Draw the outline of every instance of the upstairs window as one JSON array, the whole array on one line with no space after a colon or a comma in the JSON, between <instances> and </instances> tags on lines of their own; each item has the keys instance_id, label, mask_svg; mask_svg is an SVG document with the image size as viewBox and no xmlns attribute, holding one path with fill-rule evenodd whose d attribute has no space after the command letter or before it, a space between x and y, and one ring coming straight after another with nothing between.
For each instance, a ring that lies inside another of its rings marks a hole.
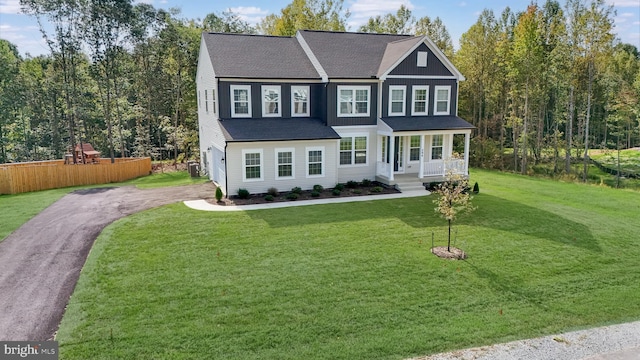
<instances>
[{"instance_id":1,"label":"upstairs window","mask_svg":"<svg viewBox=\"0 0 640 360\"><path fill-rule=\"evenodd\" d=\"M205 110L208 114L209 111L208 96L208 92L205 88L204 92L205 98Z\"/></svg>"},{"instance_id":2,"label":"upstairs window","mask_svg":"<svg viewBox=\"0 0 640 360\"><path fill-rule=\"evenodd\" d=\"M291 89L292 103L292 107L291 114L293 117L306 116L310 116L310 108L309 104L310 86L292 86Z\"/></svg>"},{"instance_id":3,"label":"upstairs window","mask_svg":"<svg viewBox=\"0 0 640 360\"><path fill-rule=\"evenodd\" d=\"M367 165L367 146L368 140L367 136L355 136L353 137L343 137L340 142L340 165Z\"/></svg>"},{"instance_id":4,"label":"upstairs window","mask_svg":"<svg viewBox=\"0 0 640 360\"><path fill-rule=\"evenodd\" d=\"M251 89L250 85L230 85L231 97L231 113L232 117L251 117Z\"/></svg>"},{"instance_id":5,"label":"upstairs window","mask_svg":"<svg viewBox=\"0 0 640 360\"><path fill-rule=\"evenodd\" d=\"M281 86L271 86L264 85L262 88L262 112L264 117L276 117L281 116L281 95L280 97L281 90Z\"/></svg>"},{"instance_id":6,"label":"upstairs window","mask_svg":"<svg viewBox=\"0 0 640 360\"><path fill-rule=\"evenodd\" d=\"M443 157L443 135L433 135L432 137L431 152L431 159L434 160L441 160Z\"/></svg>"},{"instance_id":7,"label":"upstairs window","mask_svg":"<svg viewBox=\"0 0 640 360\"><path fill-rule=\"evenodd\" d=\"M427 67L427 58L428 52L424 52L420 51L421 52L417 52L417 67Z\"/></svg>"},{"instance_id":8,"label":"upstairs window","mask_svg":"<svg viewBox=\"0 0 640 360\"><path fill-rule=\"evenodd\" d=\"M450 98L451 86L435 86L435 95L434 115L450 115Z\"/></svg>"},{"instance_id":9,"label":"upstairs window","mask_svg":"<svg viewBox=\"0 0 640 360\"><path fill-rule=\"evenodd\" d=\"M424 116L428 115L428 106L429 86L412 86L412 110L411 115L418 116Z\"/></svg>"},{"instance_id":10,"label":"upstairs window","mask_svg":"<svg viewBox=\"0 0 640 360\"><path fill-rule=\"evenodd\" d=\"M355 116L368 117L370 114L370 86L338 86L338 117L357 117Z\"/></svg>"},{"instance_id":11,"label":"upstairs window","mask_svg":"<svg viewBox=\"0 0 640 360\"><path fill-rule=\"evenodd\" d=\"M406 92L406 86L400 86L396 85L394 86L389 86L389 107L388 116L405 116Z\"/></svg>"}]
</instances>

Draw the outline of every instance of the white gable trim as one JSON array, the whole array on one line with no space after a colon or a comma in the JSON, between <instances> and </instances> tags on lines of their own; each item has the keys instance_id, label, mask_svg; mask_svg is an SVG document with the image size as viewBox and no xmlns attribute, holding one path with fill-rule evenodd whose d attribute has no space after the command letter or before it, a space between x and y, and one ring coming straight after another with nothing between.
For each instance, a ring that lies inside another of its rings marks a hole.
<instances>
[{"instance_id":1,"label":"white gable trim","mask_svg":"<svg viewBox=\"0 0 640 360\"><path fill-rule=\"evenodd\" d=\"M213 64L211 61L211 57L208 51L204 37L204 33L201 36L200 50L199 51L198 62L196 71L196 80L201 80L200 77L200 67L205 65L201 63L201 59L205 58L211 68L214 75L214 77L216 77L216 73L214 67L213 69Z\"/></svg>"},{"instance_id":2,"label":"white gable trim","mask_svg":"<svg viewBox=\"0 0 640 360\"><path fill-rule=\"evenodd\" d=\"M422 41L419 41L402 56L379 77L382 81L389 77L389 73L394 69L412 53L422 44L425 44L453 75L453 78L463 81L466 79L457 69L453 64L432 41L429 37L425 35L422 39Z\"/></svg>"},{"instance_id":3,"label":"white gable trim","mask_svg":"<svg viewBox=\"0 0 640 360\"><path fill-rule=\"evenodd\" d=\"M297 31L296 38L303 50L322 79L323 82L328 82L328 75L311 49L304 39L300 31Z\"/></svg>"}]
</instances>

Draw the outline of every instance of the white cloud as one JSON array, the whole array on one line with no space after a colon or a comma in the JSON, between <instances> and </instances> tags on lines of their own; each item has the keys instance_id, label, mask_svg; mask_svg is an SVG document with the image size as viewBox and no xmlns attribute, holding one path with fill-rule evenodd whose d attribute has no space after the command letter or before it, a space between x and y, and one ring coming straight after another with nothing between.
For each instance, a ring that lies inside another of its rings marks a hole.
<instances>
[{"instance_id":1,"label":"white cloud","mask_svg":"<svg viewBox=\"0 0 640 360\"><path fill-rule=\"evenodd\" d=\"M464 1L461 2L457 5L460 7L466 7L467 5L468 4Z\"/></svg>"},{"instance_id":2,"label":"white cloud","mask_svg":"<svg viewBox=\"0 0 640 360\"><path fill-rule=\"evenodd\" d=\"M258 7L246 7L241 6L237 7L232 7L227 9L238 15L240 19L249 23L250 24L254 25L260 22L265 16L269 14L269 11L262 9Z\"/></svg>"},{"instance_id":3,"label":"white cloud","mask_svg":"<svg viewBox=\"0 0 640 360\"><path fill-rule=\"evenodd\" d=\"M2 38L18 46L18 51L22 54L28 53L34 56L48 53L49 50L37 26L26 26L22 27L6 24L2 24L0 27L0 34Z\"/></svg>"},{"instance_id":4,"label":"white cloud","mask_svg":"<svg viewBox=\"0 0 640 360\"><path fill-rule=\"evenodd\" d=\"M134 3L136 4L140 3L153 4L154 0L135 0Z\"/></svg>"},{"instance_id":5,"label":"white cloud","mask_svg":"<svg viewBox=\"0 0 640 360\"><path fill-rule=\"evenodd\" d=\"M367 22L370 17L374 17L378 15L383 15L387 13L394 13L403 5L411 10L415 8L414 7L410 0L356 0L349 9L351 16L349 25L358 26Z\"/></svg>"},{"instance_id":6,"label":"white cloud","mask_svg":"<svg viewBox=\"0 0 640 360\"><path fill-rule=\"evenodd\" d=\"M19 0L0 0L0 14L20 14L21 12L21 8Z\"/></svg>"}]
</instances>

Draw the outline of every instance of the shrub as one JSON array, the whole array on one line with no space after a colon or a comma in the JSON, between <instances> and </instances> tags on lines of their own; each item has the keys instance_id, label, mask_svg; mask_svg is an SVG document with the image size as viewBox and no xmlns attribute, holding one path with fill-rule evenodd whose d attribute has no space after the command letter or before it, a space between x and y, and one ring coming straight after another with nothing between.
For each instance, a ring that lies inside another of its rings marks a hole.
<instances>
[{"instance_id":1,"label":"shrub","mask_svg":"<svg viewBox=\"0 0 640 360\"><path fill-rule=\"evenodd\" d=\"M475 182L475 183L473 187L473 192L474 194L478 194L479 192L479 187L478 182Z\"/></svg>"},{"instance_id":2,"label":"shrub","mask_svg":"<svg viewBox=\"0 0 640 360\"><path fill-rule=\"evenodd\" d=\"M332 192L333 195L336 196L340 196L341 192L339 189L335 188L334 188Z\"/></svg>"},{"instance_id":3,"label":"shrub","mask_svg":"<svg viewBox=\"0 0 640 360\"><path fill-rule=\"evenodd\" d=\"M336 190L340 191L344 190L345 187L344 184L339 183L335 185L334 190Z\"/></svg>"},{"instance_id":4,"label":"shrub","mask_svg":"<svg viewBox=\"0 0 640 360\"><path fill-rule=\"evenodd\" d=\"M299 196L299 194L294 192L289 193L286 197L289 200L297 200Z\"/></svg>"},{"instance_id":5,"label":"shrub","mask_svg":"<svg viewBox=\"0 0 640 360\"><path fill-rule=\"evenodd\" d=\"M358 185L359 184L355 181L351 180L347 182L346 185L349 188L356 188Z\"/></svg>"},{"instance_id":6,"label":"shrub","mask_svg":"<svg viewBox=\"0 0 640 360\"><path fill-rule=\"evenodd\" d=\"M296 194L300 194L302 193L302 189L299 187L295 187L291 189L291 192Z\"/></svg>"},{"instance_id":7,"label":"shrub","mask_svg":"<svg viewBox=\"0 0 640 360\"><path fill-rule=\"evenodd\" d=\"M267 194L264 198L265 200L270 202L274 200L274 196L270 194Z\"/></svg>"},{"instance_id":8,"label":"shrub","mask_svg":"<svg viewBox=\"0 0 640 360\"><path fill-rule=\"evenodd\" d=\"M320 196L320 192L314 190L314 191L311 192L311 196L314 197L318 197Z\"/></svg>"},{"instance_id":9,"label":"shrub","mask_svg":"<svg viewBox=\"0 0 640 360\"><path fill-rule=\"evenodd\" d=\"M384 189L380 186L376 186L371 189L371 192L378 193L382 192L383 190Z\"/></svg>"},{"instance_id":10,"label":"shrub","mask_svg":"<svg viewBox=\"0 0 640 360\"><path fill-rule=\"evenodd\" d=\"M352 190L352 193L355 194L361 194L362 192L362 190L360 189L356 189Z\"/></svg>"},{"instance_id":11,"label":"shrub","mask_svg":"<svg viewBox=\"0 0 640 360\"><path fill-rule=\"evenodd\" d=\"M279 195L279 194L278 190L274 187L270 187L267 191L267 194L272 195L270 196L275 197Z\"/></svg>"},{"instance_id":12,"label":"shrub","mask_svg":"<svg viewBox=\"0 0 640 360\"><path fill-rule=\"evenodd\" d=\"M372 181L368 179L364 178L366 179L361 180L363 181L361 182L362 186L366 187L370 187L372 185Z\"/></svg>"},{"instance_id":13,"label":"shrub","mask_svg":"<svg viewBox=\"0 0 640 360\"><path fill-rule=\"evenodd\" d=\"M215 197L217 202L220 202L223 196L223 194L221 188L217 187L215 193Z\"/></svg>"},{"instance_id":14,"label":"shrub","mask_svg":"<svg viewBox=\"0 0 640 360\"><path fill-rule=\"evenodd\" d=\"M322 185L317 184L313 186L313 191L317 192L319 193L323 191L324 189Z\"/></svg>"},{"instance_id":15,"label":"shrub","mask_svg":"<svg viewBox=\"0 0 640 360\"><path fill-rule=\"evenodd\" d=\"M248 199L250 195L249 191L247 189L241 188L239 188L237 194L240 199Z\"/></svg>"}]
</instances>

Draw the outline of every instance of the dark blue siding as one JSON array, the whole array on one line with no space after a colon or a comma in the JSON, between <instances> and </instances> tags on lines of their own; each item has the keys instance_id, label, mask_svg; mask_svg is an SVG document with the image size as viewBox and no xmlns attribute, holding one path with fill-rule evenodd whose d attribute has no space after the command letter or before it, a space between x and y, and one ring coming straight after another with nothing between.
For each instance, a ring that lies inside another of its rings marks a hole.
<instances>
[{"instance_id":1,"label":"dark blue siding","mask_svg":"<svg viewBox=\"0 0 640 360\"><path fill-rule=\"evenodd\" d=\"M377 104L378 96L377 92L378 86L377 82L365 83L361 82L357 83L340 82L342 83L331 83L327 84L327 89L326 93L327 99L326 103L327 119L327 124L330 126L340 126L363 125L377 125ZM337 117L337 104L338 100L337 87L340 85L363 86L370 86L370 117Z\"/></svg>"},{"instance_id":2,"label":"dark blue siding","mask_svg":"<svg viewBox=\"0 0 640 360\"><path fill-rule=\"evenodd\" d=\"M401 75L446 76L454 76L425 44L421 44L418 48L400 63L396 68L391 71L389 75ZM417 67L417 52L427 52L427 67Z\"/></svg>"},{"instance_id":3,"label":"dark blue siding","mask_svg":"<svg viewBox=\"0 0 640 360\"><path fill-rule=\"evenodd\" d=\"M429 116L433 116L433 112L435 93L435 86L451 86L451 92L450 115L456 115L457 97L456 95L458 90L456 80L442 79L388 79L383 83L382 92L383 90L382 118L388 117L389 93L389 85L406 85L406 103L405 107L406 111L406 116L411 116L412 92L412 85L428 85L429 89L428 110Z\"/></svg>"},{"instance_id":4,"label":"dark blue siding","mask_svg":"<svg viewBox=\"0 0 640 360\"><path fill-rule=\"evenodd\" d=\"M326 108L325 103L324 84L313 83L309 84L301 83L271 83L267 82L263 83L236 82L220 81L218 84L218 96L219 102L220 118L225 119L231 118L231 102L230 85L251 85L251 100L252 118L262 118L261 85L279 85L281 88L281 110L282 118L287 118L291 117L291 86L310 86L310 117L324 119Z\"/></svg>"}]
</instances>

